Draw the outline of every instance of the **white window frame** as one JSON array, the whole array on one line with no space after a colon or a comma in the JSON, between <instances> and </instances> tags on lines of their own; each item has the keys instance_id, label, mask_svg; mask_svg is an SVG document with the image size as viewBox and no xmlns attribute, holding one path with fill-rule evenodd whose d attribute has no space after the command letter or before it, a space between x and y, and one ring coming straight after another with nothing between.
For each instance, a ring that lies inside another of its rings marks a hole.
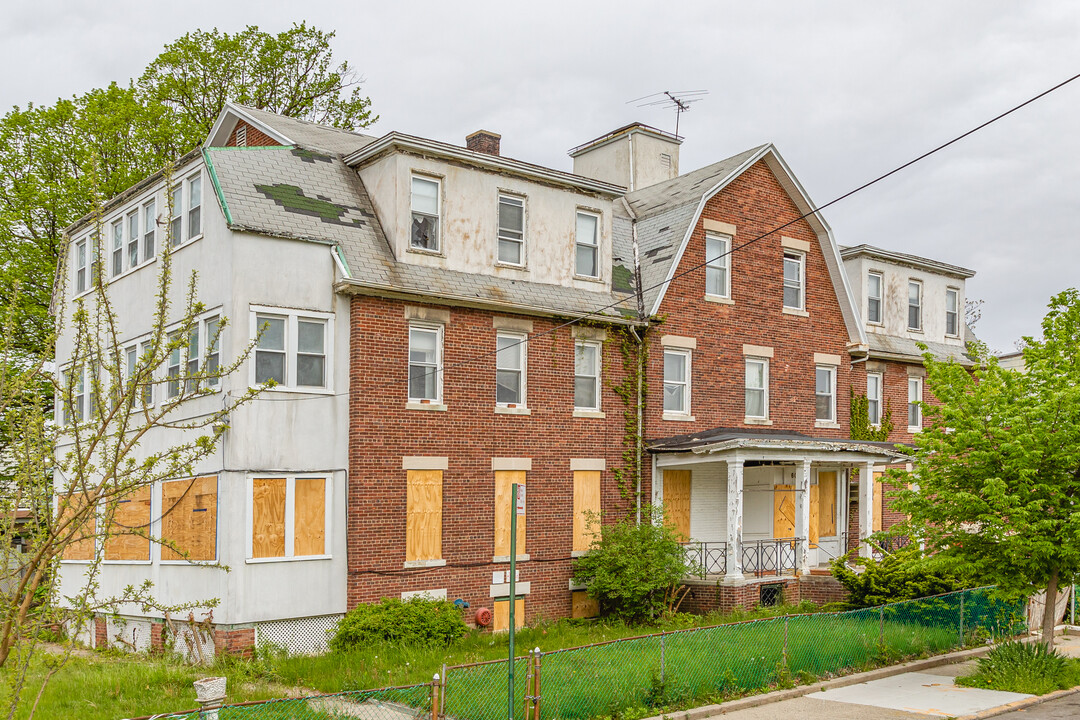
<instances>
[{"instance_id":1,"label":"white window frame","mask_svg":"<svg viewBox=\"0 0 1080 720\"><path fill-rule=\"evenodd\" d=\"M527 208L525 196L499 191L496 217L497 231L496 264L514 267L524 267L526 263L526 225L527 221L526 212ZM520 205L522 213L521 231L505 228L509 233L520 232L521 236L518 240L511 236L503 237L504 229L501 224L501 207L505 200L509 205ZM500 253L503 242L516 243L519 247L519 262L513 262L501 259Z\"/></svg>"},{"instance_id":2,"label":"white window frame","mask_svg":"<svg viewBox=\"0 0 1080 720\"><path fill-rule=\"evenodd\" d=\"M172 215L170 219L171 236L171 247L175 248L202 237L201 213L202 201L202 179L201 169L177 181L172 187L166 187L166 200L172 195ZM197 216L200 218L199 233L191 233L193 218ZM198 191L197 196L195 192L196 187Z\"/></svg>"},{"instance_id":3,"label":"white window frame","mask_svg":"<svg viewBox=\"0 0 1080 720\"><path fill-rule=\"evenodd\" d=\"M442 405L443 401L444 347L445 326L439 323L410 322L408 326L406 364L406 392L407 402L412 405ZM412 365L411 360L411 336L414 329L436 333L435 389L436 393L436 398L413 398L411 392Z\"/></svg>"},{"instance_id":4,"label":"white window frame","mask_svg":"<svg viewBox=\"0 0 1080 720\"><path fill-rule=\"evenodd\" d=\"M249 338L253 340L258 336L260 329L258 315L278 316L285 319L285 382L276 385L269 391L314 394L333 394L334 380L334 313L310 310L301 310L259 305L249 305ZM297 386L296 381L296 374L298 350L298 324L301 320L324 323L325 387ZM253 388L261 387L256 381L255 350L247 361L249 386ZM217 312L207 316L207 320L213 319Z\"/></svg>"},{"instance_id":5,"label":"white window frame","mask_svg":"<svg viewBox=\"0 0 1080 720\"><path fill-rule=\"evenodd\" d=\"M135 205L134 209L128 212L123 216L126 228L127 240L125 255L126 264L128 269L136 268L140 263L140 249L141 239L139 219L140 215L139 207Z\"/></svg>"},{"instance_id":6,"label":"white window frame","mask_svg":"<svg viewBox=\"0 0 1080 720\"><path fill-rule=\"evenodd\" d=\"M202 216L201 212L203 201L202 194L203 186L201 168L185 179L188 208L185 223L186 235L184 242L200 238L203 234ZM196 217L198 221L198 232L192 232L192 228L195 224Z\"/></svg>"},{"instance_id":7,"label":"white window frame","mask_svg":"<svg viewBox=\"0 0 1080 720\"><path fill-rule=\"evenodd\" d=\"M760 357L746 357L744 368L744 416L749 419L764 420L769 419L769 388L770 384L769 365L769 359ZM751 391L761 391L763 399L763 414L759 415L754 415L749 412L749 404L746 400L745 394ZM762 366L762 380L763 386L760 388L752 388L749 384L749 369L751 364L758 364Z\"/></svg>"},{"instance_id":8,"label":"white window frame","mask_svg":"<svg viewBox=\"0 0 1080 720\"><path fill-rule=\"evenodd\" d=\"M830 425L837 423L837 367L833 365L827 365L817 364L815 368L814 397L815 395L815 423L821 425L821 424ZM817 416L817 400L822 394L817 392L817 373L822 370L829 372L830 382L830 418L821 418Z\"/></svg>"},{"instance_id":9,"label":"white window frame","mask_svg":"<svg viewBox=\"0 0 1080 720\"><path fill-rule=\"evenodd\" d=\"M141 240L143 261L146 262L156 257L157 222L156 205L156 197L151 197L139 206L139 211L142 217L142 236Z\"/></svg>"},{"instance_id":10,"label":"white window frame","mask_svg":"<svg viewBox=\"0 0 1080 720\"><path fill-rule=\"evenodd\" d=\"M955 338L959 337L960 333L959 308L959 289L954 287L947 287L945 297L945 336ZM949 332L949 327L950 315L955 327L955 332ZM952 298L954 309L949 310L950 298Z\"/></svg>"},{"instance_id":11,"label":"white window frame","mask_svg":"<svg viewBox=\"0 0 1080 720\"><path fill-rule=\"evenodd\" d=\"M75 287L75 295L79 295L87 291L89 286L87 281L89 276L88 267L88 241L86 237L75 244L74 251L74 256L75 277L74 281Z\"/></svg>"},{"instance_id":12,"label":"white window frame","mask_svg":"<svg viewBox=\"0 0 1080 720\"><path fill-rule=\"evenodd\" d=\"M868 415L869 423L874 427L880 427L883 414L884 376L882 372L867 372L867 389ZM871 407L874 402L877 406L877 418L875 419ZM877 389L876 398L871 392L871 386L875 384ZM871 378L875 379L876 383L871 383Z\"/></svg>"},{"instance_id":13,"label":"white window frame","mask_svg":"<svg viewBox=\"0 0 1080 720\"><path fill-rule=\"evenodd\" d=\"M87 416L87 396L90 390L86 381L85 366L78 366L70 365L61 373L64 380L62 387L64 388L63 397L59 408L61 425L70 426L84 422ZM67 405L67 400L70 396L71 402L70 406Z\"/></svg>"},{"instance_id":14,"label":"white window frame","mask_svg":"<svg viewBox=\"0 0 1080 720\"><path fill-rule=\"evenodd\" d=\"M806 254L800 251L786 248L783 251L783 263L784 267L790 259L798 262L799 272L799 306L788 305L786 297L782 297L783 307L790 310L805 311L806 301L806 274L805 270ZM782 282L784 291L789 287L786 272L782 272ZM782 292L782 296L787 294Z\"/></svg>"},{"instance_id":15,"label":"white window frame","mask_svg":"<svg viewBox=\"0 0 1080 720\"><path fill-rule=\"evenodd\" d=\"M906 322L908 331L922 332L923 328L923 284L920 280L909 279L908 284L907 315ZM918 325L912 327L911 320L911 311L913 307L917 310ZM913 287L917 288L917 301L913 306L911 298L911 291Z\"/></svg>"},{"instance_id":16,"label":"white window frame","mask_svg":"<svg viewBox=\"0 0 1080 720\"><path fill-rule=\"evenodd\" d=\"M883 313L884 277L883 273L876 271L870 271L867 275L867 323L874 325L883 325ZM877 296L871 295L871 278L876 278L878 283L878 292ZM873 319L871 311L871 301L877 301L877 318Z\"/></svg>"},{"instance_id":17,"label":"white window frame","mask_svg":"<svg viewBox=\"0 0 1080 720\"><path fill-rule=\"evenodd\" d=\"M424 253L441 254L442 250L441 213L442 209L442 178L416 173L412 173L410 177L410 221L409 225L407 247L409 251ZM413 193L413 183L417 181L433 183L436 189L436 212L434 216L429 213L418 211L414 208L412 199ZM433 248L427 248L413 244L412 233L413 217L417 214L434 218L435 235Z\"/></svg>"},{"instance_id":18,"label":"white window frame","mask_svg":"<svg viewBox=\"0 0 1080 720\"><path fill-rule=\"evenodd\" d=\"M270 472L248 475L245 490L245 564L323 560L332 558L332 507L334 480L334 472L315 472L290 475ZM285 555L281 557L253 558L254 503L253 492L255 479L282 479L286 481L285 523L284 532ZM295 556L295 483L297 479L324 479L325 500L324 505L324 554Z\"/></svg>"},{"instance_id":19,"label":"white window frame","mask_svg":"<svg viewBox=\"0 0 1080 720\"><path fill-rule=\"evenodd\" d=\"M707 297L730 299L731 295L731 247L732 239L730 235L719 233L707 232L705 245L706 251L706 267L705 271L706 279L705 285L706 289L705 293ZM723 282L719 293L709 292L710 285L709 280L711 273L723 272ZM720 255L712 258L709 249L710 242L717 242L722 244L722 249Z\"/></svg>"},{"instance_id":20,"label":"white window frame","mask_svg":"<svg viewBox=\"0 0 1080 720\"><path fill-rule=\"evenodd\" d=\"M121 275L125 271L124 262L124 252L125 248L124 237L125 216L118 216L110 225L111 244L109 256L110 260L109 264L111 277L115 278Z\"/></svg>"},{"instance_id":21,"label":"white window frame","mask_svg":"<svg viewBox=\"0 0 1080 720\"><path fill-rule=\"evenodd\" d=\"M169 221L170 239L170 245L174 248L182 244L184 237L183 233L184 221L184 183L182 179L174 184L166 187L166 194L167 207L171 206L171 216ZM167 203L171 197L171 203Z\"/></svg>"},{"instance_id":22,"label":"white window frame","mask_svg":"<svg viewBox=\"0 0 1080 720\"><path fill-rule=\"evenodd\" d=\"M595 212L579 208L575 214L574 277L595 280L600 279L601 275L600 239L601 235L601 215ZM594 253L595 271L594 275L583 274L578 271L577 256L579 247L589 249ZM577 228L577 220L579 216L592 217L595 221L595 229L592 243L582 242L582 238L578 237Z\"/></svg>"},{"instance_id":23,"label":"white window frame","mask_svg":"<svg viewBox=\"0 0 1080 720\"><path fill-rule=\"evenodd\" d=\"M574 410L582 412L600 412L602 404L602 368L603 364L602 351L602 341L580 339L575 341L574 348L574 386ZM577 350L578 346L590 346L595 348L595 375L577 374ZM595 406L591 407L577 405L576 388L578 378L587 378L592 377L594 382Z\"/></svg>"},{"instance_id":24,"label":"white window frame","mask_svg":"<svg viewBox=\"0 0 1080 720\"><path fill-rule=\"evenodd\" d=\"M688 348L665 347L663 351L664 359L664 374L662 386L663 393L662 401L667 398L667 386L682 386L683 410L669 410L665 407L662 408L663 416L670 418L689 418L692 413L691 401L692 397L692 350ZM666 376L666 358L668 354L684 358L685 380L681 381L668 380Z\"/></svg>"},{"instance_id":25,"label":"white window frame","mask_svg":"<svg viewBox=\"0 0 1080 720\"><path fill-rule=\"evenodd\" d=\"M921 405L923 394L923 382L922 378L916 377L908 377L908 396L907 411L908 431L912 433L921 432L923 419ZM912 425L912 412L914 409L915 415L916 423ZM914 388L915 399L912 398Z\"/></svg>"},{"instance_id":26,"label":"white window frame","mask_svg":"<svg viewBox=\"0 0 1080 720\"><path fill-rule=\"evenodd\" d=\"M518 408L527 408L527 383L528 349L527 334L502 331L496 333L496 374L500 371L509 372L518 372L520 376L519 381L520 394L519 402L513 403L499 402L497 396L497 374L496 378L496 403L497 407ZM517 343L520 360L520 368L499 368L498 342L500 338L510 339Z\"/></svg>"}]
</instances>

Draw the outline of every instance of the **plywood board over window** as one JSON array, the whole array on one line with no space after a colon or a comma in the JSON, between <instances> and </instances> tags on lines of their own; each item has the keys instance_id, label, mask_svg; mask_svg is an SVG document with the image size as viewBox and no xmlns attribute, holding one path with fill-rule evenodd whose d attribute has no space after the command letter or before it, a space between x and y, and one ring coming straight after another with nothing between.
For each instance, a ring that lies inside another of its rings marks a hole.
<instances>
[{"instance_id":1,"label":"plywood board over window","mask_svg":"<svg viewBox=\"0 0 1080 720\"><path fill-rule=\"evenodd\" d=\"M586 591L572 591L572 618L589 618L599 616L599 605L597 600L590 597Z\"/></svg>"},{"instance_id":2,"label":"plywood board over window","mask_svg":"<svg viewBox=\"0 0 1080 720\"><path fill-rule=\"evenodd\" d=\"M326 497L326 478L296 478L294 490L294 556L325 555Z\"/></svg>"},{"instance_id":3,"label":"plywood board over window","mask_svg":"<svg viewBox=\"0 0 1080 720\"><path fill-rule=\"evenodd\" d=\"M192 479L162 482L162 510L161 531L162 539L173 544L188 554L186 559L194 561L212 561L216 559L217 499L217 476L206 476ZM184 560L184 556L167 547L161 547L161 560Z\"/></svg>"},{"instance_id":4,"label":"plywood board over window","mask_svg":"<svg viewBox=\"0 0 1080 720\"><path fill-rule=\"evenodd\" d=\"M836 499L837 495L837 471L818 471L819 502L818 531L820 537L836 537L837 517Z\"/></svg>"},{"instance_id":5,"label":"plywood board over window","mask_svg":"<svg viewBox=\"0 0 1080 720\"><path fill-rule=\"evenodd\" d=\"M494 530L494 556L499 557L508 557L510 553L510 526L511 514L514 510L511 499L511 486L515 483L524 487L526 480L526 471L520 470L508 470L504 471L495 471L495 507ZM526 515L518 515L517 520L516 552L518 556L526 554Z\"/></svg>"},{"instance_id":6,"label":"plywood board over window","mask_svg":"<svg viewBox=\"0 0 1080 720\"><path fill-rule=\"evenodd\" d=\"M882 472L874 472L874 489L873 487L874 498L873 528L874 532L880 532L882 529L883 512L885 507L885 500L883 486L881 479L885 474Z\"/></svg>"},{"instance_id":7,"label":"plywood board over window","mask_svg":"<svg viewBox=\"0 0 1080 720\"><path fill-rule=\"evenodd\" d=\"M74 532L72 540L65 548L62 556L64 560L93 560L95 551L96 517L90 513ZM74 493L63 509L60 516L60 522L62 523L68 520L85 508L88 502L88 495L81 493Z\"/></svg>"},{"instance_id":8,"label":"plywood board over window","mask_svg":"<svg viewBox=\"0 0 1080 720\"><path fill-rule=\"evenodd\" d=\"M671 525L678 538L685 541L690 539L690 518L692 470L663 470L663 496L667 522Z\"/></svg>"},{"instance_id":9,"label":"plywood board over window","mask_svg":"<svg viewBox=\"0 0 1080 720\"><path fill-rule=\"evenodd\" d=\"M795 494L793 485L775 485L774 490L774 523L773 538L794 538L795 518Z\"/></svg>"},{"instance_id":10,"label":"plywood board over window","mask_svg":"<svg viewBox=\"0 0 1080 720\"><path fill-rule=\"evenodd\" d=\"M151 520L151 487L143 486L117 502L105 547L105 559L109 561L148 561L150 557L149 527Z\"/></svg>"},{"instance_id":11,"label":"plywood board over window","mask_svg":"<svg viewBox=\"0 0 1080 720\"><path fill-rule=\"evenodd\" d=\"M287 478L254 478L252 488L252 558L285 557L285 535Z\"/></svg>"},{"instance_id":12,"label":"plywood board over window","mask_svg":"<svg viewBox=\"0 0 1080 720\"><path fill-rule=\"evenodd\" d=\"M601 498L600 494L601 480L601 471L583 470L574 471L573 520L573 539L572 550L576 552L588 551L598 531L599 515L601 508Z\"/></svg>"},{"instance_id":13,"label":"plywood board over window","mask_svg":"<svg viewBox=\"0 0 1080 720\"><path fill-rule=\"evenodd\" d=\"M412 562L442 559L442 470L407 470L406 522L406 562Z\"/></svg>"},{"instance_id":14,"label":"plywood board over window","mask_svg":"<svg viewBox=\"0 0 1080 720\"><path fill-rule=\"evenodd\" d=\"M820 485L810 485L809 492L810 505L809 510L809 545L812 549L817 547L820 539Z\"/></svg>"},{"instance_id":15,"label":"plywood board over window","mask_svg":"<svg viewBox=\"0 0 1080 720\"><path fill-rule=\"evenodd\" d=\"M493 603L493 632L508 632L510 627L509 620L509 598L505 599L497 600ZM522 596L516 599L514 609L515 616L514 621L515 630L520 629L525 625L525 600Z\"/></svg>"}]
</instances>

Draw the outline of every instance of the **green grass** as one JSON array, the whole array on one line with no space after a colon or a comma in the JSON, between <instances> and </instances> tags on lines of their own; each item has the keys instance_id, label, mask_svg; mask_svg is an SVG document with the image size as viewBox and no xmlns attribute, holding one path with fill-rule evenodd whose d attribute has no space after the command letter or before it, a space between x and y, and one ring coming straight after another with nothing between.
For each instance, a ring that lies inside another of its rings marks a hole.
<instances>
[{"instance_id":1,"label":"green grass","mask_svg":"<svg viewBox=\"0 0 1080 720\"><path fill-rule=\"evenodd\" d=\"M973 674L956 678L956 683L963 686L1039 695L1080 685L1080 660L1065 657L1054 651L1047 651L1044 645L1036 643L1022 643L1013 641L1004 643L994 648L986 657L980 658Z\"/></svg>"}]
</instances>

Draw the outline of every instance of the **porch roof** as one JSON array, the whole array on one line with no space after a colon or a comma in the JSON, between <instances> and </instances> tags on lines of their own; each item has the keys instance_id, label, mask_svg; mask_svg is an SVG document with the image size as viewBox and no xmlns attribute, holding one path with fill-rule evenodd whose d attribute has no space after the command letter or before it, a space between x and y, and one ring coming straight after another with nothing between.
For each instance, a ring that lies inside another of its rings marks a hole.
<instances>
[{"instance_id":1,"label":"porch roof","mask_svg":"<svg viewBox=\"0 0 1080 720\"><path fill-rule=\"evenodd\" d=\"M833 453L846 455L848 460L857 455L871 459L876 458L886 461L909 460L911 456L909 447L890 442L828 438L816 438L796 431L766 428L759 429L731 428L720 427L646 442L647 449L655 454L692 453L697 456L738 450L803 453Z\"/></svg>"}]
</instances>

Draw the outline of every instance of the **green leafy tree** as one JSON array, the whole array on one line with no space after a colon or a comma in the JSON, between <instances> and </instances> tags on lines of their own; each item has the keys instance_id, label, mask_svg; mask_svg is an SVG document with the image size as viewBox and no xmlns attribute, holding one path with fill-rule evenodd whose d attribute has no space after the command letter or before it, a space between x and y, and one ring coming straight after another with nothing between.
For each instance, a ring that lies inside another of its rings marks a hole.
<instances>
[{"instance_id":1,"label":"green leafy tree","mask_svg":"<svg viewBox=\"0 0 1080 720\"><path fill-rule=\"evenodd\" d=\"M1042 325L1042 339L1025 338L1025 373L1002 369L984 347L973 347L978 362L973 371L926 356L927 386L941 405L923 405L927 426L916 438L916 461L912 474L893 472L898 487L917 482L917 489L899 491L897 508L910 515L910 531L919 533L943 560L963 564L982 582L992 583L1011 595L1022 596L1045 588L1048 598L1042 622L1044 643L1052 645L1055 602L1059 587L1076 582L1080 564L1080 294L1072 288L1054 297Z\"/></svg>"}]
</instances>

